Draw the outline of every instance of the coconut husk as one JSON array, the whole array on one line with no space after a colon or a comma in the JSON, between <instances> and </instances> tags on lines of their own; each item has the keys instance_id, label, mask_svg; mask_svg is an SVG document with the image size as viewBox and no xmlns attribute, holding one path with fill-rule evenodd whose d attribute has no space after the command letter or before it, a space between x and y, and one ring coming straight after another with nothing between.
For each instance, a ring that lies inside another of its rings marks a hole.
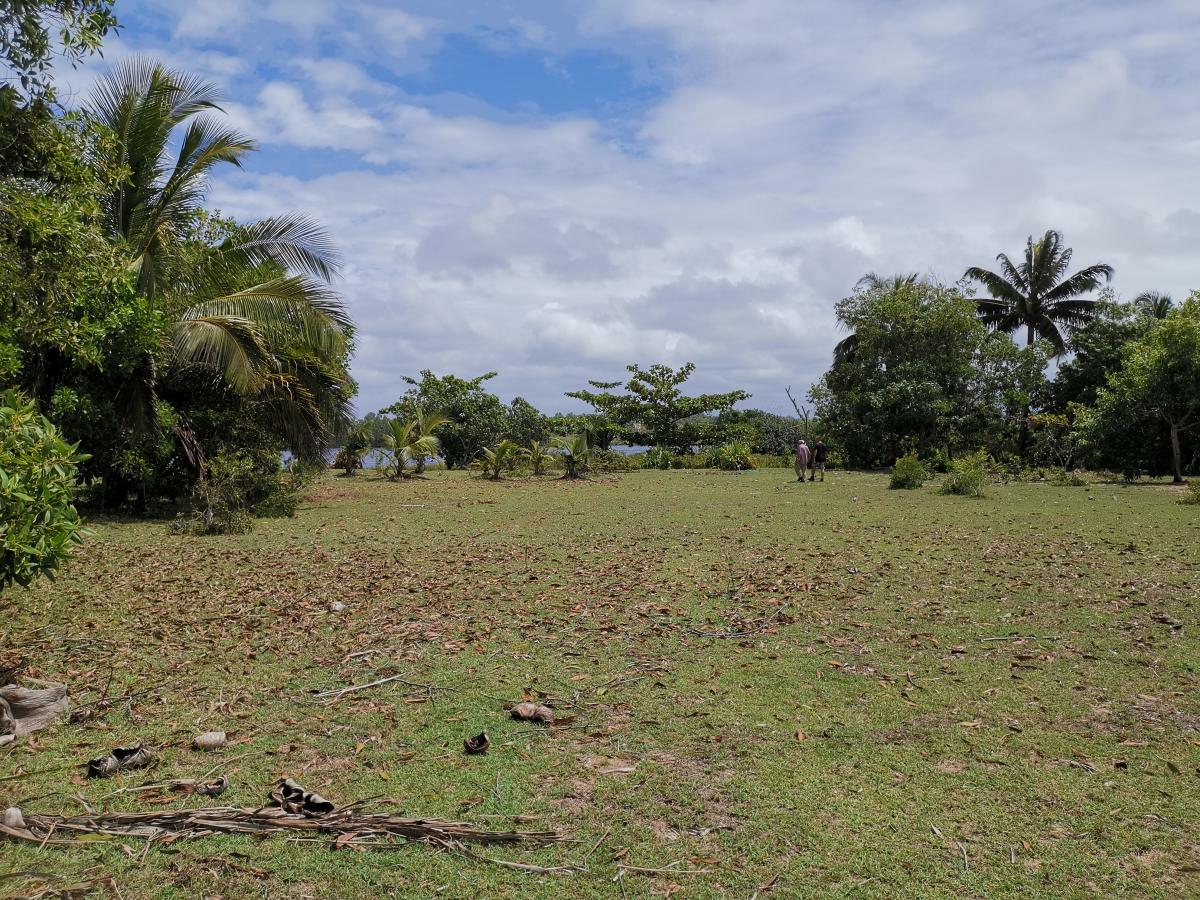
<instances>
[{"instance_id":1,"label":"coconut husk","mask_svg":"<svg viewBox=\"0 0 1200 900\"><path fill-rule=\"evenodd\" d=\"M12 684L0 687L0 745L10 742L49 725L66 715L68 708L68 690L64 684L47 683L43 688L27 688Z\"/></svg>"}]
</instances>

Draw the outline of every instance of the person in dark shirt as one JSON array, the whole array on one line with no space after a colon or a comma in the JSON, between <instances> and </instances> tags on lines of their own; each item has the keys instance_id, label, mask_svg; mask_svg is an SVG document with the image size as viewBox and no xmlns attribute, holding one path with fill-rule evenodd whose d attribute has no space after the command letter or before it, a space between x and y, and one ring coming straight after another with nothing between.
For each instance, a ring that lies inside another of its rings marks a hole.
<instances>
[{"instance_id":1,"label":"person in dark shirt","mask_svg":"<svg viewBox=\"0 0 1200 900\"><path fill-rule=\"evenodd\" d=\"M812 473L809 480L815 482L817 472L820 471L820 480L824 482L824 477L828 453L828 448L823 438L819 436L812 449Z\"/></svg>"}]
</instances>

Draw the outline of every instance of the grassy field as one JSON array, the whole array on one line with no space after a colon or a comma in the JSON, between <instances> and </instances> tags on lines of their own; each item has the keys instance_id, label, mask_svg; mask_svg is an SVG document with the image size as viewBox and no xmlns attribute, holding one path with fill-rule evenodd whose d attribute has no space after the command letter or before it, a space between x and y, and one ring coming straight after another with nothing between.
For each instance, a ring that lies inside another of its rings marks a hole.
<instances>
[{"instance_id":1,"label":"grassy field","mask_svg":"<svg viewBox=\"0 0 1200 900\"><path fill-rule=\"evenodd\" d=\"M219 837L148 848L133 839L63 848L0 843L0 870L114 878L124 897L625 896L1071 897L1200 895L1200 508L1180 505L1167 487L995 485L984 500L887 490L884 475L832 473L824 484L795 485L784 470L646 472L577 483L549 479L489 482L445 472L405 483L326 477L295 519L262 521L245 537L176 538L162 522L101 521L60 581L4 596L0 646L24 654L30 675L68 682L77 708L107 696L136 695L88 721L57 725L0 753L0 804L47 812L199 805L198 800L114 792L117 788L203 774L221 762L233 785L219 803L257 805L284 774L340 803L385 795L404 813L565 830L575 841L535 852L487 848L481 854L545 866L586 862L586 871L555 875L521 872L414 843L381 853L273 838ZM85 760L141 738L160 755L158 768L100 782L81 778ZM507 718L505 704L544 693L570 723L546 731ZM405 679L321 705L312 692L391 676ZM213 755L190 750L191 737L208 728L228 731L231 743ZM493 741L486 756L465 756L461 740L486 729ZM0 897L35 885L24 877L0 880Z\"/></svg>"}]
</instances>

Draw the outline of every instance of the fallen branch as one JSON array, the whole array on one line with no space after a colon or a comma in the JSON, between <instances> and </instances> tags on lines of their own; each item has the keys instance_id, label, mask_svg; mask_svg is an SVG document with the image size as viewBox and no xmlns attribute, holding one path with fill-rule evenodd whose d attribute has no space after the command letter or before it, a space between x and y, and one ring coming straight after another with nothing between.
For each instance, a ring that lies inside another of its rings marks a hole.
<instances>
[{"instance_id":1,"label":"fallen branch","mask_svg":"<svg viewBox=\"0 0 1200 900\"><path fill-rule=\"evenodd\" d=\"M332 701L348 694L384 685L390 683L401 683L411 687L420 689L431 695L435 690L449 691L453 689L427 684L418 683L406 680L403 676L389 676L368 683L316 692L315 699Z\"/></svg>"},{"instance_id":2,"label":"fallen branch","mask_svg":"<svg viewBox=\"0 0 1200 900\"><path fill-rule=\"evenodd\" d=\"M705 631L694 628L688 629L693 633L701 637L718 638L736 638L745 637L762 632L773 625L785 613L785 607L780 607L771 615L764 618L757 623L744 630L738 631L727 630L723 631Z\"/></svg>"},{"instance_id":3,"label":"fallen branch","mask_svg":"<svg viewBox=\"0 0 1200 900\"><path fill-rule=\"evenodd\" d=\"M463 843L543 846L565 840L558 831L487 831L463 822L405 818L385 813L361 814L344 810L317 817L289 813L274 807L250 808L224 807L136 812L115 812L84 816L26 815L11 806L0 821L0 833L12 839L38 844L72 844L83 839L63 840L65 834L93 834L143 838L151 842L162 839L193 839L219 834L277 834L312 832L331 835L384 836L446 844ZM51 834L59 839L50 841Z\"/></svg>"}]
</instances>

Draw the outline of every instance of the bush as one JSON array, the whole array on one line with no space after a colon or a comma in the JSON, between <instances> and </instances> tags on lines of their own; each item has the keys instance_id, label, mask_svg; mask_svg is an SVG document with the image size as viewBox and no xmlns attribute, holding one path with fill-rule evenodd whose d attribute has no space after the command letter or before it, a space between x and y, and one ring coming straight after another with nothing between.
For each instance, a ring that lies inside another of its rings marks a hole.
<instances>
[{"instance_id":1,"label":"bush","mask_svg":"<svg viewBox=\"0 0 1200 900\"><path fill-rule=\"evenodd\" d=\"M664 447L655 447L640 455L640 461L642 468L649 469L666 470L679 467L672 451Z\"/></svg>"},{"instance_id":2,"label":"bush","mask_svg":"<svg viewBox=\"0 0 1200 900\"><path fill-rule=\"evenodd\" d=\"M345 476L352 476L356 470L362 469L365 451L346 447L342 447L337 453L331 464L333 468L342 469Z\"/></svg>"},{"instance_id":3,"label":"bush","mask_svg":"<svg viewBox=\"0 0 1200 900\"><path fill-rule=\"evenodd\" d=\"M1055 474L1053 482L1056 486L1075 487L1081 487L1086 486L1090 483L1082 471L1077 469L1073 470L1059 469Z\"/></svg>"},{"instance_id":4,"label":"bush","mask_svg":"<svg viewBox=\"0 0 1200 900\"><path fill-rule=\"evenodd\" d=\"M1188 490L1184 494L1179 500L1180 504L1191 505L1200 505L1200 480L1192 480L1188 486Z\"/></svg>"},{"instance_id":5,"label":"bush","mask_svg":"<svg viewBox=\"0 0 1200 900\"><path fill-rule=\"evenodd\" d=\"M627 472L636 470L643 467L642 460L635 456L612 450L594 449L591 455L591 466L594 471L601 472Z\"/></svg>"},{"instance_id":6,"label":"bush","mask_svg":"<svg viewBox=\"0 0 1200 900\"><path fill-rule=\"evenodd\" d=\"M204 535L245 533L251 530L253 517L290 517L295 515L302 490L313 475L310 469L299 466L292 472L284 471L274 450L227 450L219 452L209 460L206 475L195 489L194 509L191 514L177 519L171 528L177 533Z\"/></svg>"},{"instance_id":7,"label":"bush","mask_svg":"<svg viewBox=\"0 0 1200 900\"><path fill-rule=\"evenodd\" d=\"M742 442L730 442L717 447L709 448L705 454L707 467L731 471L754 469L754 465L749 445Z\"/></svg>"},{"instance_id":8,"label":"bush","mask_svg":"<svg viewBox=\"0 0 1200 900\"><path fill-rule=\"evenodd\" d=\"M951 459L945 449L940 448L936 448L929 460L928 471L940 473L945 473L949 471Z\"/></svg>"},{"instance_id":9,"label":"bush","mask_svg":"<svg viewBox=\"0 0 1200 900\"><path fill-rule=\"evenodd\" d=\"M923 486L928 477L928 473L924 466L914 454L909 454L898 459L891 474L889 489L917 489Z\"/></svg>"},{"instance_id":10,"label":"bush","mask_svg":"<svg viewBox=\"0 0 1200 900\"><path fill-rule=\"evenodd\" d=\"M34 406L14 393L0 398L0 592L14 583L25 586L40 574L51 577L68 556L72 546L82 539L82 527L72 501L77 465L86 458L64 440L55 426L37 412Z\"/></svg>"},{"instance_id":11,"label":"bush","mask_svg":"<svg viewBox=\"0 0 1200 900\"><path fill-rule=\"evenodd\" d=\"M786 455L752 453L751 458L754 468L764 469L792 469L794 465L794 457Z\"/></svg>"},{"instance_id":12,"label":"bush","mask_svg":"<svg viewBox=\"0 0 1200 900\"><path fill-rule=\"evenodd\" d=\"M984 488L987 478L988 464L990 460L986 452L981 450L973 454L969 454L951 462L949 473L941 485L940 493L980 498L984 496Z\"/></svg>"}]
</instances>

